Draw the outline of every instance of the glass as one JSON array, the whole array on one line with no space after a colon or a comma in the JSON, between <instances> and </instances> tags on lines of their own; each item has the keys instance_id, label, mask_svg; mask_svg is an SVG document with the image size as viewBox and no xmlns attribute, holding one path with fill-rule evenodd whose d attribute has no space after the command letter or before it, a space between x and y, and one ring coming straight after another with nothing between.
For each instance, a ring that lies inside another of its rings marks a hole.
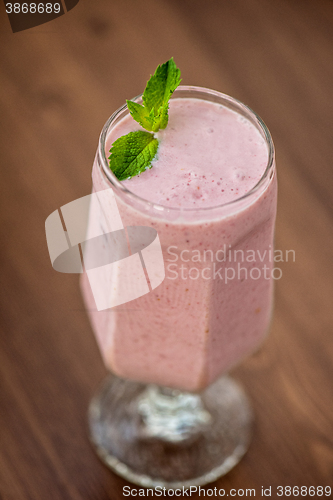
<instances>
[{"instance_id":1,"label":"glass","mask_svg":"<svg viewBox=\"0 0 333 500\"><path fill-rule=\"evenodd\" d=\"M148 487L160 485L172 488L205 484L228 472L240 459L248 448L251 434L252 411L244 391L226 373L259 346L267 332L272 311L273 273L272 251L276 206L276 180L273 143L269 131L259 117L242 103L221 93L197 87L179 86L172 98L195 98L218 103L234 111L254 125L261 135L268 151L267 166L258 183L242 197L227 203L206 208L171 208L147 201L132 193L113 175L108 166L106 144L110 131L128 112L126 105L114 113L103 128L93 168L93 190L113 189L124 227L149 226L157 230L165 263L170 262L171 248L177 263L173 269L180 270L180 264L190 272L191 261L183 261L179 257L198 248L201 239L214 257L208 262L195 262L199 279L173 280L167 275L162 284L143 296L116 308L103 311L96 311L86 276L82 278L82 289L88 312L106 365L112 372L91 402L89 416L91 438L101 459L118 474L137 484ZM224 277L228 268L241 274L227 283L220 279L205 279L204 267L212 272L217 263ZM241 252L254 251L257 260L242 261L239 272L239 262L229 258L235 250ZM112 222L106 213L106 233L112 230ZM265 277L256 272L266 266ZM97 224L91 214L89 225Z\"/></svg>"}]
</instances>

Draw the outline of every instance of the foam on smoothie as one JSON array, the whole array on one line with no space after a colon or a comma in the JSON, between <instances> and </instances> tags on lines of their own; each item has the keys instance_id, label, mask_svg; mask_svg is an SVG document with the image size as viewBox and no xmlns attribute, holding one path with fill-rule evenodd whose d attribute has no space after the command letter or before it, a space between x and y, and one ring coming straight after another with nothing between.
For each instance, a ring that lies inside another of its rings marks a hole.
<instances>
[{"instance_id":1,"label":"foam on smoothie","mask_svg":"<svg viewBox=\"0 0 333 500\"><path fill-rule=\"evenodd\" d=\"M153 167L139 175L122 182L127 189L147 200L169 207L198 208L214 206L229 202L242 196L254 187L264 173L268 159L268 152L263 138L255 127L248 120L237 113L219 104L197 99L184 98L170 100L169 121L167 128L155 134L160 142L157 157L152 163ZM114 140L130 131L138 130L142 128L128 115L114 127L107 141L107 154Z\"/></svg>"}]
</instances>

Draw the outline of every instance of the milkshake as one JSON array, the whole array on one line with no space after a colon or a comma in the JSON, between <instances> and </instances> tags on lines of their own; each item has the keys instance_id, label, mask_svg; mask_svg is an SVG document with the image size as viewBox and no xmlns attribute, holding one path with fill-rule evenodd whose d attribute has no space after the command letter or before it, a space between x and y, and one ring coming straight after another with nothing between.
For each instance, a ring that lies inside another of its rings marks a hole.
<instances>
[{"instance_id":1,"label":"milkshake","mask_svg":"<svg viewBox=\"0 0 333 500\"><path fill-rule=\"evenodd\" d=\"M271 315L273 278L272 246L276 209L276 178L272 143L267 129L254 113L236 100L214 91L192 87L178 87L170 101L168 126L156 134L160 142L152 167L139 175L120 182L108 168L107 159L112 144L119 136L141 129L124 107L114 114L103 130L93 169L93 191L113 188L123 226L149 226L156 230L162 246L165 268L165 278L162 284L145 295L123 305L104 311L97 311L87 278L82 279L83 295L105 364L114 374L127 379L195 392L204 389L258 347L267 332ZM92 216L89 225L99 224ZM106 230L111 231L112 222Z\"/></svg>"}]
</instances>

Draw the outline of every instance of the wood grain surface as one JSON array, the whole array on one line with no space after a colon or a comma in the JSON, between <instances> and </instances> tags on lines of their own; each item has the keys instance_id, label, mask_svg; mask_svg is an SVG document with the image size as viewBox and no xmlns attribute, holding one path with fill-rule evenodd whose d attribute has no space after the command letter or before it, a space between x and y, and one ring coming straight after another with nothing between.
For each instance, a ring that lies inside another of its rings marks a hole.
<instances>
[{"instance_id":1,"label":"wood grain surface","mask_svg":"<svg viewBox=\"0 0 333 500\"><path fill-rule=\"evenodd\" d=\"M1 70L0 74L1 140L1 197L0 440L0 499L5 500L102 500L123 498L122 488L128 483L110 472L98 459L88 441L86 412L90 399L106 373L81 300L77 275L57 274L51 267L43 226L48 215L62 205L91 192L91 168L101 128L110 114L128 99L140 93L155 67L172 56L182 71L183 83L213 88L236 97L257 111L270 128L277 151L279 198L275 248L296 250L296 262L282 262L283 278L276 282L275 312L271 332L261 349L234 371L234 376L244 384L252 400L256 415L255 434L249 451L239 465L213 485L223 489L255 488L259 497L262 487L273 487L272 498L278 498L273 489L279 486L333 486L333 167L333 2L329 0L92 0L81 0L73 10L46 24L13 34L1 3Z\"/></svg>"}]
</instances>

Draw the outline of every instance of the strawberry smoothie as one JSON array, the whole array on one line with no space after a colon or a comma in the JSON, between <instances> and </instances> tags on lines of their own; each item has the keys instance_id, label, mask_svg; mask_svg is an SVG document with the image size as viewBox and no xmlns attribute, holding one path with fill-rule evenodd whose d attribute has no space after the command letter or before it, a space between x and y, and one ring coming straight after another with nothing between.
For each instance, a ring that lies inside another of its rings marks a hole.
<instances>
[{"instance_id":1,"label":"strawberry smoothie","mask_svg":"<svg viewBox=\"0 0 333 500\"><path fill-rule=\"evenodd\" d=\"M152 168L133 178L119 182L108 168L107 159L111 145L118 137L141 128L123 108L114 115L104 129L93 168L93 190L98 191L113 187L123 226L149 226L156 229L161 243L165 266L165 278L161 285L138 299L105 311L97 311L87 278L82 279L82 289L87 308L106 366L120 377L191 391L203 389L257 348L268 330L272 306L273 268L272 251L276 206L276 179L273 147L269 133L258 117L244 105L220 93L193 87L178 87L170 101L168 126L155 135L161 142Z\"/></svg>"}]
</instances>

